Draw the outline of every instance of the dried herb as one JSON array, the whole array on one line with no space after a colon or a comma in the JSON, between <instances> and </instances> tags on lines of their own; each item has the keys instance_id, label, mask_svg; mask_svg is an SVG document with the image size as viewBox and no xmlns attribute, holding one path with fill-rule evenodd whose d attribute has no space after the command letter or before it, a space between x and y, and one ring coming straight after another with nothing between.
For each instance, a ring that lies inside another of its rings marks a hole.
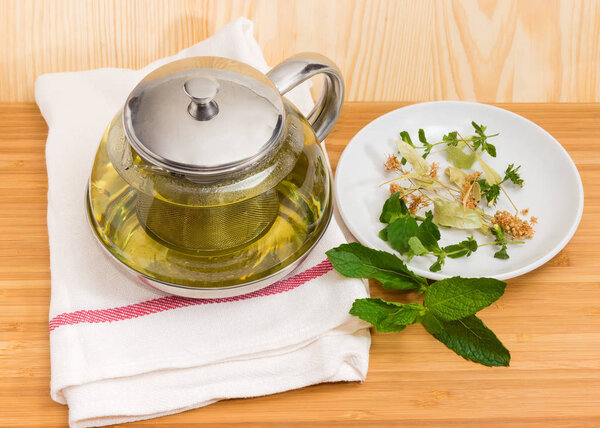
<instances>
[{"instance_id":1,"label":"dried herb","mask_svg":"<svg viewBox=\"0 0 600 428\"><path fill-rule=\"evenodd\" d=\"M484 224L484 222L482 213L474 209L466 208L452 201L446 201L439 199L434 199L434 212L433 217L434 221L437 225L461 229L480 229Z\"/></svg>"},{"instance_id":2,"label":"dried herb","mask_svg":"<svg viewBox=\"0 0 600 428\"><path fill-rule=\"evenodd\" d=\"M413 168L416 173L422 175L426 175L429 171L429 165L425 160L416 150L412 145L404 141L398 140L397 145L398 150L402 157L408 161Z\"/></svg>"},{"instance_id":3,"label":"dried herb","mask_svg":"<svg viewBox=\"0 0 600 428\"><path fill-rule=\"evenodd\" d=\"M474 152L469 153L465 153L463 148L466 146L464 143L461 146L457 145L451 145L446 148L448 160L457 168L464 169L470 169L478 158Z\"/></svg>"},{"instance_id":4,"label":"dried herb","mask_svg":"<svg viewBox=\"0 0 600 428\"><path fill-rule=\"evenodd\" d=\"M396 172L398 176L388 182L394 195L387 202L379 220L388 225L380 233L380 237L402 254L406 254L409 261L414 256L433 255L436 259L429 270L438 271L443 267L446 257L454 258L468 256L480 246L489 245L500 245L500 250L494 254L496 258L508 258L507 244L523 242L514 240L533 237L533 224L538 220L533 216L530 223L518 217L519 211L502 184L511 183L523 188L524 182L519 173L521 166L508 165L502 177L481 157L485 154L496 157L496 147L488 140L500 134L487 134L487 126L473 122L474 135L465 138L455 130L445 134L440 142L430 143L423 129L418 129L418 139L421 145L416 147L408 131L402 131L397 146L401 161L394 155L390 155L385 165L387 170ZM449 246L450 250L440 249L437 242L439 238L433 241L416 233L422 227L418 224L431 214L433 225L468 230L477 230L496 237L495 241L480 245L471 237L468 241L473 249L458 251L461 243ZM436 146L441 146L451 166L446 168L447 182L443 182L438 175L439 164L435 163L429 164L425 159ZM514 215L498 210L493 216L485 212L485 208L493 207L503 194L516 210ZM498 242L496 227L500 228L505 236L504 243ZM423 208L433 206L433 210L425 213L426 217L418 214ZM481 171L467 172L476 162ZM407 162L413 169L405 169ZM423 150L423 155L419 154L418 150Z\"/></svg>"}]
</instances>

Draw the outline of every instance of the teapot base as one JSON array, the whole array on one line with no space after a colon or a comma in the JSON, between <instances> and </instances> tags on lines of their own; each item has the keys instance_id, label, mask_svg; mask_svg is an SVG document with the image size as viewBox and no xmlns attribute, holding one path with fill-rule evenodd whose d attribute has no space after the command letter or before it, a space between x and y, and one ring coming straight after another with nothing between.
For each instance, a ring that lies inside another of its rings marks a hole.
<instances>
[{"instance_id":1,"label":"teapot base","mask_svg":"<svg viewBox=\"0 0 600 428\"><path fill-rule=\"evenodd\" d=\"M190 281L175 282L167 275L154 274L150 275L144 266L138 265L130 259L125 259L106 242L106 238L98 228L98 225L94 218L90 197L90 189L88 184L86 195L86 210L89 223L97 242L118 268L129 276L137 279L140 283L169 294L191 298L221 298L245 295L269 286L283 279L299 266L319 241L327 228L332 216L332 211L330 207L324 212L318 229L294 255L278 266L261 272L257 272L234 279L215 281L214 274L209 272L204 275L194 271L195 278ZM155 241L148 235L148 239L153 241L156 245L161 246L163 251L174 251L174 250ZM147 234L140 223L138 228Z\"/></svg>"}]
</instances>

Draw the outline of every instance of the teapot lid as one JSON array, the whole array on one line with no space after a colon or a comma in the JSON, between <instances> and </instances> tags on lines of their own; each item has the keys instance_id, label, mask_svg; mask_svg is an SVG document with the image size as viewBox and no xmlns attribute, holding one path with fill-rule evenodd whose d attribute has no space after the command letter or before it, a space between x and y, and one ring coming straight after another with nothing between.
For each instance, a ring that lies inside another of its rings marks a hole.
<instances>
[{"instance_id":1,"label":"teapot lid","mask_svg":"<svg viewBox=\"0 0 600 428\"><path fill-rule=\"evenodd\" d=\"M173 172L196 176L209 176L237 170L269 153L281 135L285 116L283 104L279 93L271 81L259 71L241 62L219 57L191 57L171 62L154 70L140 81L128 97L123 112L123 127L130 144L144 160Z\"/></svg>"}]
</instances>

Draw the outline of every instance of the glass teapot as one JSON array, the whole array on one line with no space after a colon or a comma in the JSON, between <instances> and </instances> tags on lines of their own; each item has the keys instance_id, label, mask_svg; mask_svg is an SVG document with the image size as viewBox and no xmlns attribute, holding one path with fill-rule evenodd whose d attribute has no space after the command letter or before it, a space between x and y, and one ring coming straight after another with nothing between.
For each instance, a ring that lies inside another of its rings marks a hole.
<instances>
[{"instance_id":1,"label":"glass teapot","mask_svg":"<svg viewBox=\"0 0 600 428\"><path fill-rule=\"evenodd\" d=\"M298 54L283 62L266 75L243 63L221 57L195 57L178 60L158 68L142 79L128 97L122 110L117 113L103 135L92 169L87 198L87 211L94 234L113 259L143 282L169 293L191 297L221 297L244 294L262 288L283 277L299 264L324 233L332 214L330 169L320 144L337 120L343 101L344 85L340 72L330 60L317 53ZM322 94L307 119L282 95L319 72L324 74Z\"/></svg>"}]
</instances>

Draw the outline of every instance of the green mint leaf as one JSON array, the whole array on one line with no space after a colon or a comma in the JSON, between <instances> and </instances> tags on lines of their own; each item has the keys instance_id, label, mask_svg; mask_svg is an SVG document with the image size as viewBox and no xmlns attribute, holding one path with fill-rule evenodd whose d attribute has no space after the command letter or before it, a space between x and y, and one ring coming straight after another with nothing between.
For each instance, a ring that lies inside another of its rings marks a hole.
<instances>
[{"instance_id":1,"label":"green mint leaf","mask_svg":"<svg viewBox=\"0 0 600 428\"><path fill-rule=\"evenodd\" d=\"M505 245L503 245L501 249L494 254L494 257L500 259L509 259L510 257L507 252L507 246Z\"/></svg>"},{"instance_id":2,"label":"green mint leaf","mask_svg":"<svg viewBox=\"0 0 600 428\"><path fill-rule=\"evenodd\" d=\"M381 230L380 231L378 235L380 239L384 240L382 241L386 241L388 240L387 233L387 227L389 226L387 226Z\"/></svg>"},{"instance_id":3,"label":"green mint leaf","mask_svg":"<svg viewBox=\"0 0 600 428\"><path fill-rule=\"evenodd\" d=\"M409 134L407 131L401 131L400 134L401 140L407 143L413 147L415 147Z\"/></svg>"},{"instance_id":4,"label":"green mint leaf","mask_svg":"<svg viewBox=\"0 0 600 428\"><path fill-rule=\"evenodd\" d=\"M455 244L444 247L443 250L447 255L447 257L454 258L459 258L467 255L468 253L470 256L470 252L459 244Z\"/></svg>"},{"instance_id":5,"label":"green mint leaf","mask_svg":"<svg viewBox=\"0 0 600 428\"><path fill-rule=\"evenodd\" d=\"M465 318L448 322L443 322L443 327L441 330L430 322L428 323L422 322L426 329L437 339L459 355L468 360L480 363L487 366L509 366L510 362L510 353L508 350L491 330L478 318L474 315Z\"/></svg>"},{"instance_id":6,"label":"green mint leaf","mask_svg":"<svg viewBox=\"0 0 600 428\"><path fill-rule=\"evenodd\" d=\"M431 211L428 211L425 218L419 226L417 233L417 237L426 249L433 252L439 250L438 240L440 240L441 236L439 228L433 221L433 215Z\"/></svg>"},{"instance_id":7,"label":"green mint leaf","mask_svg":"<svg viewBox=\"0 0 600 428\"><path fill-rule=\"evenodd\" d=\"M429 332L432 334L436 334L442 331L444 327L443 322L437 318L434 314L429 311L427 311L421 315L417 318L417 322L421 322L427 330Z\"/></svg>"},{"instance_id":8,"label":"green mint leaf","mask_svg":"<svg viewBox=\"0 0 600 428\"><path fill-rule=\"evenodd\" d=\"M473 237L472 235L465 240L461 241L461 243L460 243L463 247L468 249L469 251L474 252L478 249L478 244L477 242Z\"/></svg>"},{"instance_id":9,"label":"green mint leaf","mask_svg":"<svg viewBox=\"0 0 600 428\"><path fill-rule=\"evenodd\" d=\"M419 314L424 311L423 305L416 303L405 304L390 302L376 298L364 298L355 300L349 313L371 324L380 332L398 332L404 329L408 325L414 324Z\"/></svg>"},{"instance_id":10,"label":"green mint leaf","mask_svg":"<svg viewBox=\"0 0 600 428\"><path fill-rule=\"evenodd\" d=\"M495 205L496 201L500 194L500 188L499 184L490 185L484 180L477 180L481 190L481 196L486 198L488 205Z\"/></svg>"},{"instance_id":11,"label":"green mint leaf","mask_svg":"<svg viewBox=\"0 0 600 428\"><path fill-rule=\"evenodd\" d=\"M418 226L414 217L410 216L406 216L396 220L387 226L387 238L392 248L398 251L402 254L406 253L410 248L408 241L410 237L415 236L418 231Z\"/></svg>"},{"instance_id":12,"label":"green mint leaf","mask_svg":"<svg viewBox=\"0 0 600 428\"><path fill-rule=\"evenodd\" d=\"M437 316L446 321L457 320L472 315L483 309L491 304L501 297L504 292L507 283L491 278L473 278L451 277L433 283L427 290L424 300L424 305Z\"/></svg>"},{"instance_id":13,"label":"green mint leaf","mask_svg":"<svg viewBox=\"0 0 600 428\"><path fill-rule=\"evenodd\" d=\"M460 242L460 243L447 246L443 248L443 252L444 251L448 257L453 258L468 257L477 250L478 246L477 242L471 237L466 240Z\"/></svg>"},{"instance_id":14,"label":"green mint leaf","mask_svg":"<svg viewBox=\"0 0 600 428\"><path fill-rule=\"evenodd\" d=\"M474 128L476 133L481 136L484 136L484 132L486 128L485 126L481 125L479 125L473 121L471 123Z\"/></svg>"},{"instance_id":15,"label":"green mint leaf","mask_svg":"<svg viewBox=\"0 0 600 428\"><path fill-rule=\"evenodd\" d=\"M507 239L504 230L496 223L490 230L495 238L494 243L502 248L494 254L494 257L500 259L509 259L509 256L507 252Z\"/></svg>"},{"instance_id":16,"label":"green mint leaf","mask_svg":"<svg viewBox=\"0 0 600 428\"><path fill-rule=\"evenodd\" d=\"M436 262L433 263L428 269L432 272L436 272L440 271L445 262L446 255L443 251L442 253L438 254Z\"/></svg>"},{"instance_id":17,"label":"green mint leaf","mask_svg":"<svg viewBox=\"0 0 600 428\"><path fill-rule=\"evenodd\" d=\"M502 246L506 246L507 242L507 239L504 231L498 224L494 224L490 229L491 233L494 235L495 239L494 243L497 245Z\"/></svg>"},{"instance_id":18,"label":"green mint leaf","mask_svg":"<svg viewBox=\"0 0 600 428\"><path fill-rule=\"evenodd\" d=\"M420 142L425 146L430 145L427 140L423 129L419 129L418 132L418 137Z\"/></svg>"},{"instance_id":19,"label":"green mint leaf","mask_svg":"<svg viewBox=\"0 0 600 428\"><path fill-rule=\"evenodd\" d=\"M505 176L503 180L503 182L507 180L509 180L513 183L518 185L521 187L525 186L524 185L524 181L523 180L518 173L518 170L522 167L519 165L515 169L514 164L510 164L507 168L505 172Z\"/></svg>"},{"instance_id":20,"label":"green mint leaf","mask_svg":"<svg viewBox=\"0 0 600 428\"><path fill-rule=\"evenodd\" d=\"M423 144L423 146L425 149L423 155L424 160L430 154L433 147L433 145L428 142L425 136L424 130L423 129L419 129L418 134L419 141Z\"/></svg>"},{"instance_id":21,"label":"green mint leaf","mask_svg":"<svg viewBox=\"0 0 600 428\"><path fill-rule=\"evenodd\" d=\"M400 198L400 192L394 192L385 202L381 214L379 218L380 222L385 223L390 223L401 217L409 215L409 211L403 199Z\"/></svg>"},{"instance_id":22,"label":"green mint leaf","mask_svg":"<svg viewBox=\"0 0 600 428\"><path fill-rule=\"evenodd\" d=\"M368 248L358 243L352 243L348 244L343 244L326 252L328 257L336 271L347 277L360 278L369 278L379 281L385 288L403 290L418 289L428 284L425 279L415 274L407 268L403 261L393 254Z\"/></svg>"},{"instance_id":23,"label":"green mint leaf","mask_svg":"<svg viewBox=\"0 0 600 428\"><path fill-rule=\"evenodd\" d=\"M443 136L442 140L448 145L446 146L456 146L459 142L458 138L458 134L455 130Z\"/></svg>"},{"instance_id":24,"label":"green mint leaf","mask_svg":"<svg viewBox=\"0 0 600 428\"><path fill-rule=\"evenodd\" d=\"M477 158L475 153L465 153L462 148L461 149L458 145L454 146L448 146L446 150L447 157L448 161L452 163L454 167L461 169L470 169L473 165Z\"/></svg>"},{"instance_id":25,"label":"green mint leaf","mask_svg":"<svg viewBox=\"0 0 600 428\"><path fill-rule=\"evenodd\" d=\"M484 150L487 151L490 156L495 157L496 157L496 149L494 145L490 143L485 142L484 145Z\"/></svg>"},{"instance_id":26,"label":"green mint leaf","mask_svg":"<svg viewBox=\"0 0 600 428\"><path fill-rule=\"evenodd\" d=\"M427 248L425 248L417 236L413 236L408 239L408 243L410 248L410 256L414 256L415 255L420 256L428 253L428 252Z\"/></svg>"},{"instance_id":27,"label":"green mint leaf","mask_svg":"<svg viewBox=\"0 0 600 428\"><path fill-rule=\"evenodd\" d=\"M495 205L499 196L500 192L500 186L496 184L497 185L490 186L490 187L489 191L485 194L485 196L489 206L489 204Z\"/></svg>"}]
</instances>

